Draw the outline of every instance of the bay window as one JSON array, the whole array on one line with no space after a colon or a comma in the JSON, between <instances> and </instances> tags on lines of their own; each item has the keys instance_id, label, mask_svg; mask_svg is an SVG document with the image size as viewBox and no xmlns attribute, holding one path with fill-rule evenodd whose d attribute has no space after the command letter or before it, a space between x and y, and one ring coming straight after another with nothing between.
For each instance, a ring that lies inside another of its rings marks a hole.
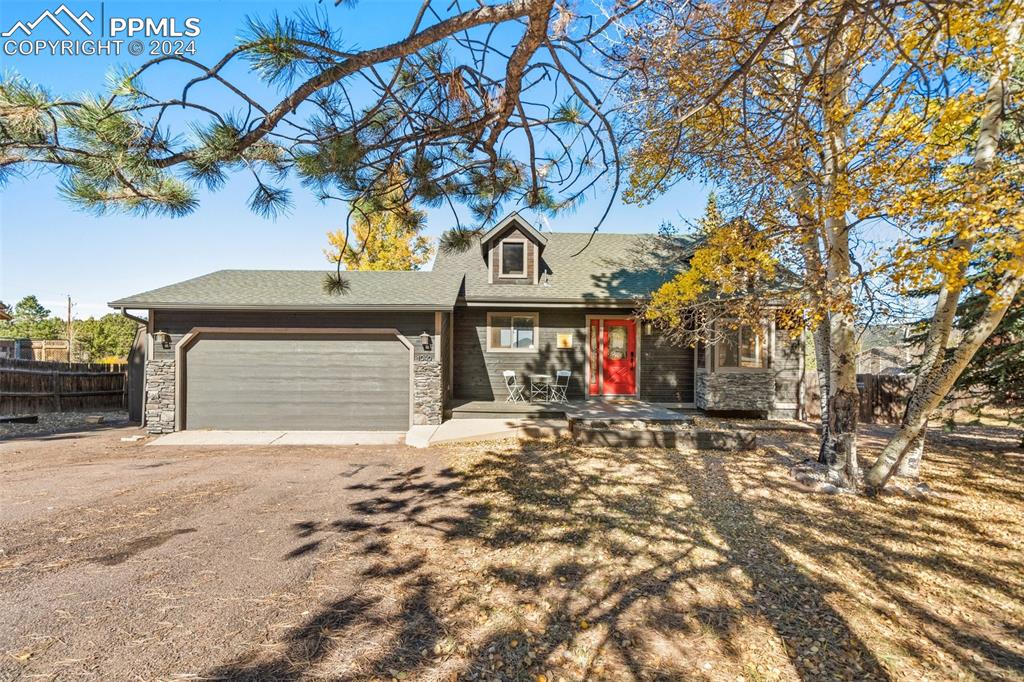
<instances>
[{"instance_id":1,"label":"bay window","mask_svg":"<svg viewBox=\"0 0 1024 682\"><path fill-rule=\"evenodd\" d=\"M758 369L766 367L766 343L757 329L749 325L739 325L739 326L718 330L719 341L716 347L717 368L728 369Z\"/></svg>"}]
</instances>

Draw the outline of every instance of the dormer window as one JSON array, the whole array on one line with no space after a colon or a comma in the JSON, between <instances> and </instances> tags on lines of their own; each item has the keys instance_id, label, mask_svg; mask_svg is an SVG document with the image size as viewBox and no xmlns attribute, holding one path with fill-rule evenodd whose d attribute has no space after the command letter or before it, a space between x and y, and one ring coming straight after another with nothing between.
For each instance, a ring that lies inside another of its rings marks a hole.
<instances>
[{"instance_id":1,"label":"dormer window","mask_svg":"<svg viewBox=\"0 0 1024 682\"><path fill-rule=\"evenodd\" d=\"M526 244L525 240L518 240L506 239L499 244L499 276L519 278L527 276L526 265Z\"/></svg>"},{"instance_id":2,"label":"dormer window","mask_svg":"<svg viewBox=\"0 0 1024 682\"><path fill-rule=\"evenodd\" d=\"M511 286L522 285L535 285L539 283L539 274L543 268L542 253L548 239L516 213L512 213L480 237L481 253L487 266L487 280L490 284Z\"/></svg>"}]
</instances>

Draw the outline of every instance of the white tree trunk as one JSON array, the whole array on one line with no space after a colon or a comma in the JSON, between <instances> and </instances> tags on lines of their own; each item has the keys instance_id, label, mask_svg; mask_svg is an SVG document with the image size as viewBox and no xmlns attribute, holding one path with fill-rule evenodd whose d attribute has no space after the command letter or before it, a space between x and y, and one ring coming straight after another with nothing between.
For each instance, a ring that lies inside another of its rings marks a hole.
<instances>
[{"instance_id":1,"label":"white tree trunk","mask_svg":"<svg viewBox=\"0 0 1024 682\"><path fill-rule=\"evenodd\" d=\"M829 316L829 353L828 442L824 444L824 454L842 484L856 486L859 480L856 437L859 406L859 394L856 383L856 339L847 211L848 200L843 194L848 167L847 134L846 122L848 98L849 75L845 65L837 63L828 76L828 88L823 106L825 129L825 194L824 246L825 266L833 307Z\"/></svg>"},{"instance_id":2,"label":"white tree trunk","mask_svg":"<svg viewBox=\"0 0 1024 682\"><path fill-rule=\"evenodd\" d=\"M915 441L923 432L929 416L940 404L980 346L996 328L1019 290L1024 279L1018 275L1007 275L990 300L983 316L947 361L936 365L929 376L920 378L912 393L901 427L893 436L867 475L867 482L870 487L877 489L883 488Z\"/></svg>"},{"instance_id":3,"label":"white tree trunk","mask_svg":"<svg viewBox=\"0 0 1024 682\"><path fill-rule=\"evenodd\" d=\"M874 489L882 488L917 443L923 446L924 432L929 415L939 406L980 346L998 325L1021 285L1021 276L1012 274L1005 276L991 299L982 318L948 360L941 359L948 342L962 291L966 269L966 264L951 275L944 276L927 338L917 382L910 396L901 427L890 440L868 473L867 484ZM1007 63L996 70L990 78L985 97L985 107L979 122L979 134L972 165L979 175L989 172L994 165L1005 115L1009 78L1014 66L1014 56L1011 52ZM1024 16L1019 6L1012 4L1007 13L1006 38L1009 45L1020 42ZM957 248L970 250L973 243L961 240L956 243Z\"/></svg>"}]
</instances>

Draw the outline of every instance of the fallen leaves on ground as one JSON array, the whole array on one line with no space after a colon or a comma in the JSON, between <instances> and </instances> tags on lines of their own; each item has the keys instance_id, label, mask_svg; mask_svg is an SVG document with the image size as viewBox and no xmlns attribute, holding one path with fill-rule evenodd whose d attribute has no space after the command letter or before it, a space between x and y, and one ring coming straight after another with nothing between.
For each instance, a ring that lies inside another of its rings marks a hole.
<instances>
[{"instance_id":1,"label":"fallen leaves on ground","mask_svg":"<svg viewBox=\"0 0 1024 682\"><path fill-rule=\"evenodd\" d=\"M1024 672L1024 549L1024 458L1010 437L979 431L933 437L923 471L938 495L919 499L808 494L793 483L788 470L815 449L813 434L765 434L771 446L747 453L701 454L659 450L583 449L564 444L511 447L452 447L451 466L441 481L420 479L416 472L379 481L373 498L333 525L338 541L312 577L306 599L324 605L271 636L250 657L209 672L213 676L305 676L347 679L486 680L706 680L1013 679ZM863 436L865 457L880 449L883 432ZM353 554L366 557L364 573L352 576Z\"/></svg>"}]
</instances>

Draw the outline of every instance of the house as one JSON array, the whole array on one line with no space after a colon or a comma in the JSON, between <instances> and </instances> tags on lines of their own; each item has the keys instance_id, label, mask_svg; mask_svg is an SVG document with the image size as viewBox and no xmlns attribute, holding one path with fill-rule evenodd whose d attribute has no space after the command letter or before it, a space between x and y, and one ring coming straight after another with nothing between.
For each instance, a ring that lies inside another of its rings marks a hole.
<instances>
[{"instance_id":1,"label":"house","mask_svg":"<svg viewBox=\"0 0 1024 682\"><path fill-rule=\"evenodd\" d=\"M348 272L343 293L326 293L322 271L221 271L111 302L114 308L148 310L148 351L146 367L146 423L151 432L193 429L404 430L415 424L437 424L468 401L493 402L498 413L508 395L502 373L511 369L524 384L529 375L571 370L568 400L609 397L630 398L677 407L791 417L799 415L803 364L803 342L767 319L763 333L744 327L717 348L676 346L634 317L637 304L674 274L651 248L652 236L599 233L541 232L514 212L461 253L440 253L431 272Z\"/></svg>"},{"instance_id":2,"label":"house","mask_svg":"<svg viewBox=\"0 0 1024 682\"><path fill-rule=\"evenodd\" d=\"M907 324L878 324L865 326L859 330L859 350L857 356L857 374L900 374L909 372L922 351L921 339L913 339L912 325Z\"/></svg>"}]
</instances>

